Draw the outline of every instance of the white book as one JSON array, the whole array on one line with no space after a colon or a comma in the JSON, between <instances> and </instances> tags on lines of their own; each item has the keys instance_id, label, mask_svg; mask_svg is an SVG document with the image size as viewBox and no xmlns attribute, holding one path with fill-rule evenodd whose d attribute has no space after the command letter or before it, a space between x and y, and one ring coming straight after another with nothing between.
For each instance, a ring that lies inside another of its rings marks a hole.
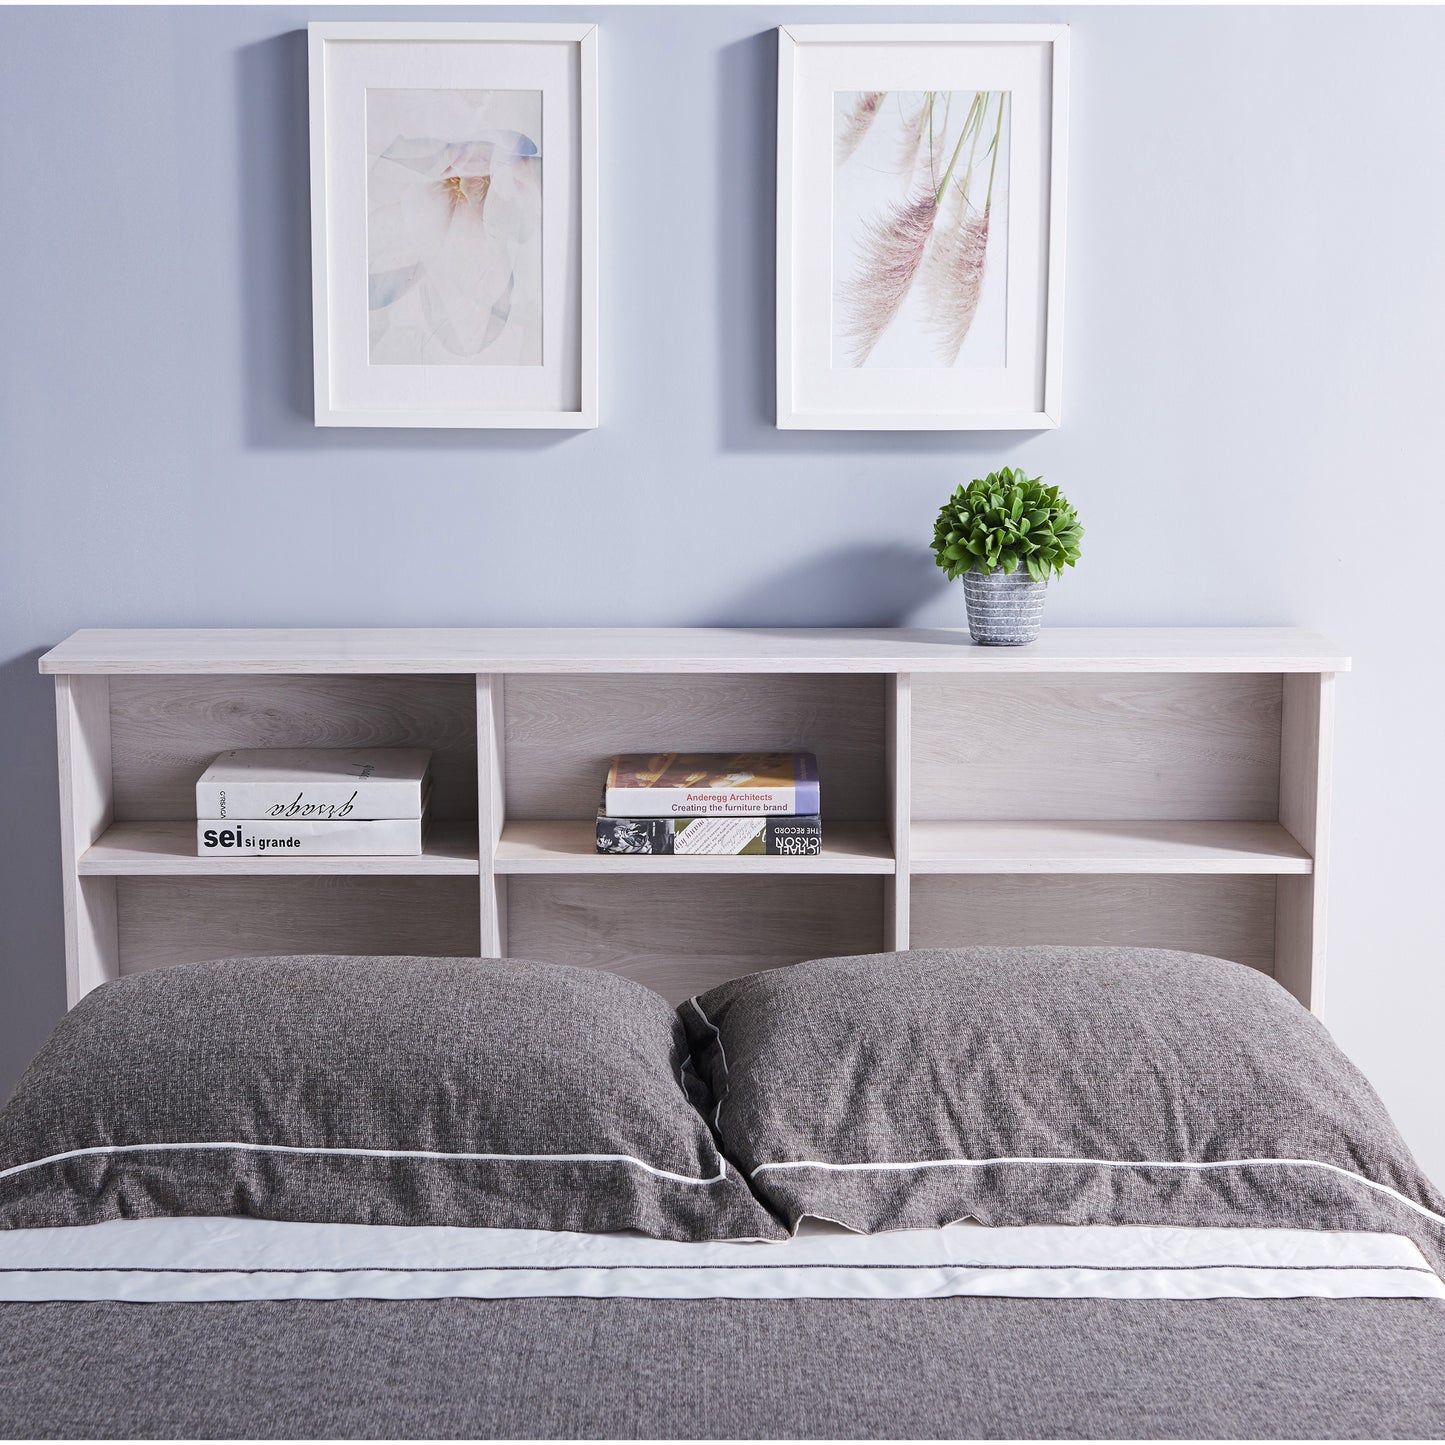
<instances>
[{"instance_id":1,"label":"white book","mask_svg":"<svg viewBox=\"0 0 1445 1445\"><path fill-rule=\"evenodd\" d=\"M430 750L408 748L373 748L365 749L234 749L217 756L196 783L196 817L210 820L259 820L327 822L420 818L429 778Z\"/></svg>"},{"instance_id":2,"label":"white book","mask_svg":"<svg viewBox=\"0 0 1445 1445\"><path fill-rule=\"evenodd\" d=\"M379 819L348 822L257 820L197 819L197 856L267 857L421 855L426 819Z\"/></svg>"}]
</instances>

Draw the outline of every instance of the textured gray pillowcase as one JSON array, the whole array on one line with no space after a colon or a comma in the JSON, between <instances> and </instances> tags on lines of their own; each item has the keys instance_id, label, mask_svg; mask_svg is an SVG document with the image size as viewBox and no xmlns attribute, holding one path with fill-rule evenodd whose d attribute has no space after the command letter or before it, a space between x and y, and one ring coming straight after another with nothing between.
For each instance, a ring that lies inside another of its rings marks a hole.
<instances>
[{"instance_id":1,"label":"textured gray pillowcase","mask_svg":"<svg viewBox=\"0 0 1445 1445\"><path fill-rule=\"evenodd\" d=\"M810 1214L866 1232L934 1226L969 1216L994 1226L1046 1223L1264 1226L1386 1230L1414 1237L1439 1267L1445 1255L1445 1201L1422 1175L1373 1090L1317 1021L1271 978L1235 963L1174 951L1116 948L1030 947L915 951L815 961L729 981L682 1006L696 1061L712 1080L718 1138L761 1196L790 1226ZM1308 1161L1236 1164L1232 1160Z\"/></svg>"},{"instance_id":2,"label":"textured gray pillowcase","mask_svg":"<svg viewBox=\"0 0 1445 1445\"><path fill-rule=\"evenodd\" d=\"M60 1023L0 1113L0 1228L69 1225L155 1215L250 1215L282 1220L604 1231L634 1229L673 1239L778 1237L782 1231L720 1155L687 1090L703 1090L684 1068L687 1040L674 1012L658 994L613 974L524 961L310 956L241 959L176 966L117 980L91 993ZM451 1157L469 1154L519 1155L516 1160Z\"/></svg>"}]
</instances>

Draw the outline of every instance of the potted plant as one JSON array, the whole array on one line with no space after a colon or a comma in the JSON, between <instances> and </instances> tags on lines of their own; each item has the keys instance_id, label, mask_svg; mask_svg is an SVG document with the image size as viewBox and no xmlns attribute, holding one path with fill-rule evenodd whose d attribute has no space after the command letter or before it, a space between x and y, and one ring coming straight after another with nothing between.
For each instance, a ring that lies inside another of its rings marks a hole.
<instances>
[{"instance_id":1,"label":"potted plant","mask_svg":"<svg viewBox=\"0 0 1445 1445\"><path fill-rule=\"evenodd\" d=\"M1040 478L1029 479L1021 469L1005 468L957 488L939 512L932 545L938 565L950 579L963 578L970 634L976 643L991 645L1021 645L1034 641L1039 635L1048 577L1076 563L1083 531L1075 511L1056 487L1044 487Z\"/></svg>"}]
</instances>

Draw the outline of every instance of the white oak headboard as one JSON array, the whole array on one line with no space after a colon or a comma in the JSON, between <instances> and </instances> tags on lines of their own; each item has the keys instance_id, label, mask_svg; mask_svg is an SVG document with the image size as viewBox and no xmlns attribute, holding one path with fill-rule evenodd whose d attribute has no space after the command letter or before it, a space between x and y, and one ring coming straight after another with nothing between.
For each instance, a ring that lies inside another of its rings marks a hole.
<instances>
[{"instance_id":1,"label":"white oak headboard","mask_svg":"<svg viewBox=\"0 0 1445 1445\"><path fill-rule=\"evenodd\" d=\"M969 943L1122 943L1214 952L1268 971L1318 1013L1322 1001L1333 678L1350 660L1317 633L1262 629L1051 629L1025 649L977 648L962 631L909 629L80 630L40 660L57 687L69 1001L120 973L191 959L292 952L524 955L618 970L676 999L742 972L825 955ZM434 750L433 829L423 856L391 858L196 857L193 781L214 754L230 747L423 745ZM824 852L816 858L609 856L593 852L593 821L604 759L613 752L661 749L809 748L818 754L823 784Z\"/></svg>"}]
</instances>

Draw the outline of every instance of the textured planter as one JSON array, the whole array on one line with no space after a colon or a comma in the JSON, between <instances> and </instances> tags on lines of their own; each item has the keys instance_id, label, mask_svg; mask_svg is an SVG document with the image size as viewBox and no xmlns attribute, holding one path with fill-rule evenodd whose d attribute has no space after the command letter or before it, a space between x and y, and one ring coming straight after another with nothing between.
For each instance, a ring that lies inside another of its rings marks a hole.
<instances>
[{"instance_id":1,"label":"textured planter","mask_svg":"<svg viewBox=\"0 0 1445 1445\"><path fill-rule=\"evenodd\" d=\"M1025 568L1021 567L1009 576L999 569L987 574L971 571L962 576L970 634L975 642L986 645L1017 646L1035 641L1039 637L1048 581L1034 582Z\"/></svg>"}]
</instances>

